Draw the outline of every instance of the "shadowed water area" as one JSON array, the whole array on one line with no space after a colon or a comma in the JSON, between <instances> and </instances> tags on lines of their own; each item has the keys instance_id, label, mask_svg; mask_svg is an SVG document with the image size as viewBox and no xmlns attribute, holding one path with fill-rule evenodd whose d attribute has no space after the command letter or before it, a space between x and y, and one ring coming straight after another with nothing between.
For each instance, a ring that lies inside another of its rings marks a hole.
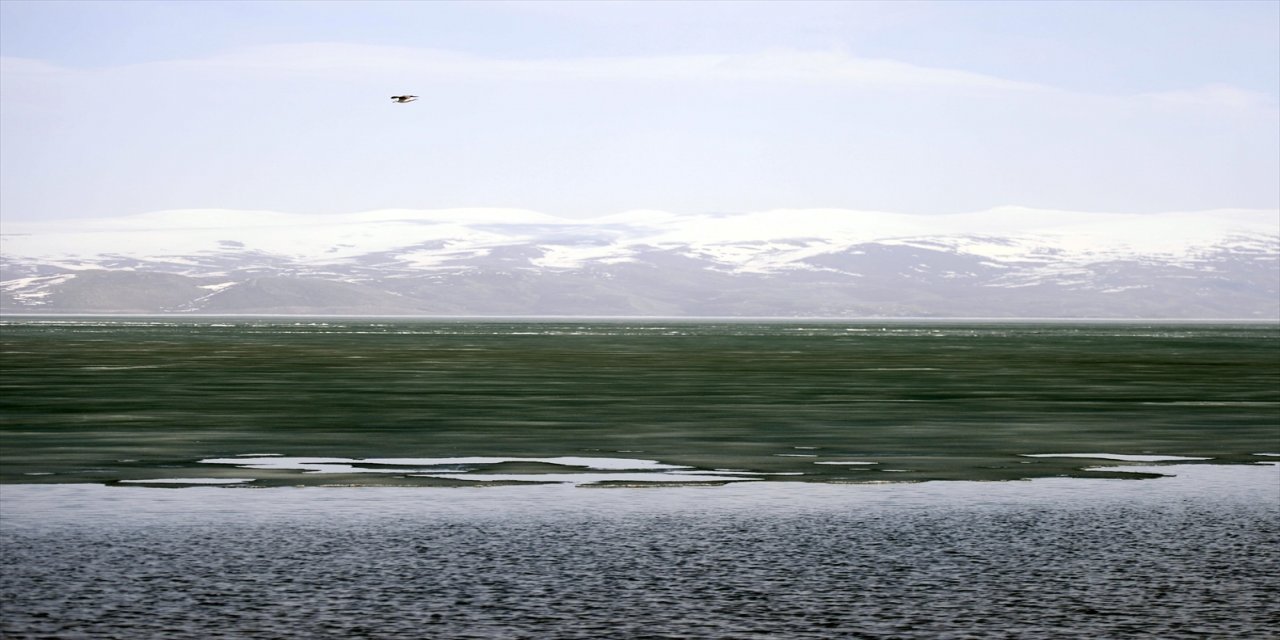
<instances>
[{"instance_id":1,"label":"shadowed water area","mask_svg":"<svg viewBox=\"0 0 1280 640\"><path fill-rule=\"evenodd\" d=\"M0 480L7 482L92 482L231 479L259 486L311 484L449 485L509 481L565 481L564 474L591 473L594 481L619 484L649 481L774 480L849 482L960 479L1000 480L1073 474L1109 461L1037 457L1028 454L1104 453L1212 458L1216 462L1249 462L1280 447L1280 327L1274 324L1210 325L975 323L622 322L376 321L367 320L10 318L0 325L4 373L0 381ZM585 467L581 457L613 461Z\"/></svg>"}]
</instances>

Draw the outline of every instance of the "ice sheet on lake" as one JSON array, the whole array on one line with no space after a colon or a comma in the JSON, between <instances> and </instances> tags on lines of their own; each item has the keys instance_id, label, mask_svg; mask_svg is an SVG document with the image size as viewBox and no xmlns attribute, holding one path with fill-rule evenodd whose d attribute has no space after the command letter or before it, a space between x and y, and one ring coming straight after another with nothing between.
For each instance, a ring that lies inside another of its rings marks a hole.
<instances>
[{"instance_id":1,"label":"ice sheet on lake","mask_svg":"<svg viewBox=\"0 0 1280 640\"><path fill-rule=\"evenodd\" d=\"M530 474L480 474L476 473L456 474L409 474L413 477L420 477L488 482L503 482L593 484L604 482L653 483L723 482L730 481L751 481L759 478L699 473L663 472L665 473L552 473Z\"/></svg>"},{"instance_id":2,"label":"ice sheet on lake","mask_svg":"<svg viewBox=\"0 0 1280 640\"><path fill-rule=\"evenodd\" d=\"M120 480L119 483L144 484L200 484L204 485L227 484L239 484L255 481L251 478L168 478L166 479L130 479Z\"/></svg>"},{"instance_id":3,"label":"ice sheet on lake","mask_svg":"<svg viewBox=\"0 0 1280 640\"><path fill-rule=\"evenodd\" d=\"M210 458L199 461L208 464L226 464L248 469L275 470L292 470L316 473L425 473L458 472L458 469L442 469L438 467L469 467L507 463L538 463L603 471L661 471L691 468L686 466L666 464L652 460L620 458L566 456L545 458L505 457L394 458L377 458L359 459L351 458L266 456L257 457ZM393 468L378 469L355 465L373 465Z\"/></svg>"},{"instance_id":4,"label":"ice sheet on lake","mask_svg":"<svg viewBox=\"0 0 1280 640\"><path fill-rule=\"evenodd\" d=\"M1045 458L1077 458L1100 459L1135 462L1159 462L1211 460L1213 458L1164 455L1141 455L1098 453L1065 453L1063 454L1020 454L1024 457Z\"/></svg>"},{"instance_id":5,"label":"ice sheet on lake","mask_svg":"<svg viewBox=\"0 0 1280 640\"><path fill-rule=\"evenodd\" d=\"M1106 466L1106 471L1127 470L1143 474L1164 474L1168 477L1140 481L1111 478L1049 477L1026 481L982 482L975 481L859 484L754 481L728 483L718 486L697 486L691 482L658 490L619 488L602 491L580 491L569 483L437 488L419 487L275 487L246 491L214 486L188 486L172 491L159 491L140 484L10 484L0 491L1 528L43 530L57 526L144 527L173 522L227 523L272 521L291 522L404 518L408 516L504 521L647 513L658 514L682 513L710 517L745 513L786 515L853 510L975 507L985 509L995 505L1096 509L1100 505L1186 506L1188 499L1216 505L1233 504L1272 509L1280 503L1280 466L1196 464Z\"/></svg>"},{"instance_id":6,"label":"ice sheet on lake","mask_svg":"<svg viewBox=\"0 0 1280 640\"><path fill-rule=\"evenodd\" d=\"M756 480L750 472L720 473L696 471L693 467L667 464L645 459L567 456L543 458L509 457L388 458L275 457L260 457L204 458L200 463L233 465L245 469L294 471L323 474L389 473L415 477L449 479L482 482L526 482L588 484L610 481L670 483L675 482L719 482ZM503 463L537 463L569 468L563 473L484 473L480 468ZM573 469L608 473L584 473Z\"/></svg>"}]
</instances>

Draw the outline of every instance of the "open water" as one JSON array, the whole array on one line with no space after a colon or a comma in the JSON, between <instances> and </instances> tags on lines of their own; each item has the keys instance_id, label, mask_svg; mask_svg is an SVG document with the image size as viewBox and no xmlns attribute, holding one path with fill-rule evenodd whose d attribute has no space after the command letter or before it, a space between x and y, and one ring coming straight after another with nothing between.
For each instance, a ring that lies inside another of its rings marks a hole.
<instances>
[{"instance_id":1,"label":"open water","mask_svg":"<svg viewBox=\"0 0 1280 640\"><path fill-rule=\"evenodd\" d=\"M432 485L563 479L565 472L617 484L645 481L706 481L709 475L739 472L734 478L837 482L973 479L997 480L1079 474L1080 459L1025 456L1047 454L1102 453L1213 458L1217 462L1251 462L1253 454L1280 449L1280 324L1205 325L708 322L534 322L77 318L8 320L0 324L0 438L0 481L11 483L242 479L256 486L332 484Z\"/></svg>"},{"instance_id":2,"label":"open water","mask_svg":"<svg viewBox=\"0 0 1280 640\"><path fill-rule=\"evenodd\" d=\"M0 331L0 638L1271 638L1280 619L1280 327L1274 324L439 321L308 319L7 318Z\"/></svg>"}]
</instances>

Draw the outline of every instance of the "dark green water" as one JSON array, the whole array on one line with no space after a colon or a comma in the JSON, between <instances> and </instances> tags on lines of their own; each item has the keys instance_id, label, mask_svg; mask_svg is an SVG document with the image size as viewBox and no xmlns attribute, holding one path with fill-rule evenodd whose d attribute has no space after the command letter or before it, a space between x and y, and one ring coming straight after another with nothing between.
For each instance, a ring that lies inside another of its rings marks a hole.
<instances>
[{"instance_id":1,"label":"dark green water","mask_svg":"<svg viewBox=\"0 0 1280 640\"><path fill-rule=\"evenodd\" d=\"M1078 453L1145 454L1213 458L1215 462L1257 462L1259 453L1280 451L1280 326L1273 324L1218 325L745 322L443 321L11 318L0 323L0 480L7 483L88 482L184 478L252 478L254 486L321 484L470 485L464 473L531 474L585 470L534 460L564 456L648 460L700 470L745 470L775 480L850 482L962 479L1002 480L1067 474L1097 476L1101 460L1023 457L1027 454ZM350 459L350 473L310 473L199 462L252 454ZM368 458L431 459L481 456L521 461L364 463ZM423 470L452 472L450 477L423 477Z\"/></svg>"}]
</instances>

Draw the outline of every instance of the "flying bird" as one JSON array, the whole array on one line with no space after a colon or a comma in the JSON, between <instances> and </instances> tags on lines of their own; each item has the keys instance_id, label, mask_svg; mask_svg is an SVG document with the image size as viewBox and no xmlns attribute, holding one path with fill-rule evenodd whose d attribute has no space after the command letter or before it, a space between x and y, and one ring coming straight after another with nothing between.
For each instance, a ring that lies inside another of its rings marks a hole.
<instances>
[{"instance_id":1,"label":"flying bird","mask_svg":"<svg viewBox=\"0 0 1280 640\"><path fill-rule=\"evenodd\" d=\"M394 102L399 103L406 103L411 102L417 100L418 96L414 95L401 95L397 96L392 96L391 98Z\"/></svg>"}]
</instances>

